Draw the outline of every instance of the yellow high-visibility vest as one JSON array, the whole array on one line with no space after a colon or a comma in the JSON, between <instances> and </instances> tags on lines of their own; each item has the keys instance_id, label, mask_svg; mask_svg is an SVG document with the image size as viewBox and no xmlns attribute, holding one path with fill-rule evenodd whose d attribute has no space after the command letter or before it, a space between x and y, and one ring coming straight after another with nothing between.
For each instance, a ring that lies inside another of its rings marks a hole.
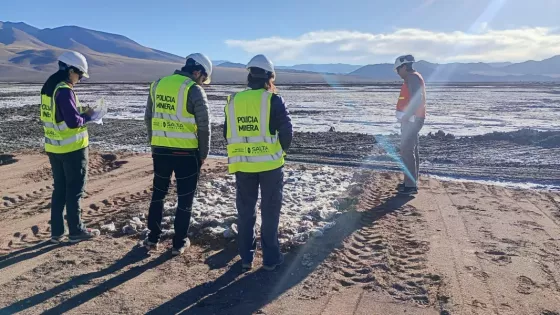
<instances>
[{"instance_id":1,"label":"yellow high-visibility vest","mask_svg":"<svg viewBox=\"0 0 560 315\"><path fill-rule=\"evenodd\" d=\"M284 153L277 134L271 135L269 125L272 93L260 88L259 90L248 90L240 92L228 97L225 113L227 121L227 139L228 167L230 173L240 172L257 173L276 169L284 165Z\"/></svg>"},{"instance_id":2,"label":"yellow high-visibility vest","mask_svg":"<svg viewBox=\"0 0 560 315\"><path fill-rule=\"evenodd\" d=\"M43 126L45 137L45 148L46 152L62 154L79 150L89 146L89 141L87 127L83 126L78 128L69 128L63 119L63 121L59 123L56 122L56 102L55 97L58 90L66 88L72 90L73 94L73 88L65 82L61 82L56 87L53 93L53 97L50 97L44 94L41 95L41 103L40 116ZM74 93L77 108L81 108L77 97Z\"/></svg>"},{"instance_id":3,"label":"yellow high-visibility vest","mask_svg":"<svg viewBox=\"0 0 560 315\"><path fill-rule=\"evenodd\" d=\"M162 78L150 85L150 96L153 104L152 111L152 138L151 143L153 146L188 149L198 149L197 127L194 115L187 112L187 103L188 93L190 89L195 83L192 79L177 74Z\"/></svg>"}]
</instances>

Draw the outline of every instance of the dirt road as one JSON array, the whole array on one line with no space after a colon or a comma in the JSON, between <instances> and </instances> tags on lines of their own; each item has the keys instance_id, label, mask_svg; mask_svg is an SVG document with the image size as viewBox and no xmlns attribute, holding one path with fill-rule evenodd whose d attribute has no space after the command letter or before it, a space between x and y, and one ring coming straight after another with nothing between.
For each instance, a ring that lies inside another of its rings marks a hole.
<instances>
[{"instance_id":1,"label":"dirt road","mask_svg":"<svg viewBox=\"0 0 560 315\"><path fill-rule=\"evenodd\" d=\"M0 168L0 314L58 314L66 312L73 314L318 314L560 314L560 194L546 191L511 190L499 187L459 182L443 182L430 178L421 179L421 193L414 199L397 198L393 190L399 180L397 174L354 169L363 185L357 206L339 214L335 226L324 234L286 252L286 262L278 271L270 273L259 270L241 275L234 241L197 239L185 257L172 258L166 248L150 256L136 246L140 236L117 233L103 234L99 239L74 245L52 245L47 243L51 184L49 165L43 154L2 155ZM151 159L145 154L91 154L88 195L82 203L86 222L93 227L111 221L123 223L132 214L146 211L151 193ZM201 178L202 183L224 175L224 162L214 160L206 166Z\"/></svg>"}]
</instances>

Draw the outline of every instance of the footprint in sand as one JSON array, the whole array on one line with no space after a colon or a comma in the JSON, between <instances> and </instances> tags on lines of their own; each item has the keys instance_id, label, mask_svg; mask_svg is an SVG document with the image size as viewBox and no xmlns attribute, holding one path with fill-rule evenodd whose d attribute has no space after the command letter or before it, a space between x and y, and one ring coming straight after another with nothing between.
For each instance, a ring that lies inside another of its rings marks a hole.
<instances>
[{"instance_id":1,"label":"footprint in sand","mask_svg":"<svg viewBox=\"0 0 560 315\"><path fill-rule=\"evenodd\" d=\"M533 280L525 276L521 276L517 277L517 284L516 288L517 292L521 293L522 294L530 294L534 292L538 287Z\"/></svg>"},{"instance_id":2,"label":"footprint in sand","mask_svg":"<svg viewBox=\"0 0 560 315\"><path fill-rule=\"evenodd\" d=\"M487 308L487 304L483 302L477 300L473 300L471 304L473 306L478 308L482 308L486 309Z\"/></svg>"},{"instance_id":3,"label":"footprint in sand","mask_svg":"<svg viewBox=\"0 0 560 315\"><path fill-rule=\"evenodd\" d=\"M523 220L524 221L518 221L514 224L516 225L524 228L536 230L544 230L542 225L541 225L537 223L536 222Z\"/></svg>"},{"instance_id":4,"label":"footprint in sand","mask_svg":"<svg viewBox=\"0 0 560 315\"><path fill-rule=\"evenodd\" d=\"M413 301L420 305L429 305L429 298L427 296L423 295L418 295L420 296L415 296L413 297Z\"/></svg>"},{"instance_id":5,"label":"footprint in sand","mask_svg":"<svg viewBox=\"0 0 560 315\"><path fill-rule=\"evenodd\" d=\"M487 260L499 265L502 266L509 264L512 262L510 255L502 251L496 250L487 250L482 253L478 252L476 252L476 254L478 258Z\"/></svg>"},{"instance_id":6,"label":"footprint in sand","mask_svg":"<svg viewBox=\"0 0 560 315\"><path fill-rule=\"evenodd\" d=\"M11 203L16 203L17 201L16 199L8 196L4 196L2 199Z\"/></svg>"}]
</instances>

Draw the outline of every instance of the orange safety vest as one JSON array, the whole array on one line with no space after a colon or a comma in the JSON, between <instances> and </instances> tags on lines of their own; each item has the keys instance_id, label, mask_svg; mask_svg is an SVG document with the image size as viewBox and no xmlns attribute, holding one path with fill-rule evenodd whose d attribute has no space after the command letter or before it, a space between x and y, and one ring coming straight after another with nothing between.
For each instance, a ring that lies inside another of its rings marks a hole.
<instances>
[{"instance_id":1,"label":"orange safety vest","mask_svg":"<svg viewBox=\"0 0 560 315\"><path fill-rule=\"evenodd\" d=\"M401 119L404 114L408 108L411 97L406 80L401 87L401 89L399 97L396 108L396 114L398 119ZM424 93L422 95L422 103L413 116L424 118L426 117L426 110L425 87L425 83L423 77L418 72L414 72L408 75L416 75L420 80L422 84L422 89Z\"/></svg>"}]
</instances>

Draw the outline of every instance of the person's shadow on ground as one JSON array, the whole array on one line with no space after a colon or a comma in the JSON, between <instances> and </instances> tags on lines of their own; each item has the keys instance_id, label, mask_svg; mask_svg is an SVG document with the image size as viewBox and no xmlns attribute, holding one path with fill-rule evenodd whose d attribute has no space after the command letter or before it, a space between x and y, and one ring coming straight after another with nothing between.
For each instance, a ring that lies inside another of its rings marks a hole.
<instances>
[{"instance_id":1,"label":"person's shadow on ground","mask_svg":"<svg viewBox=\"0 0 560 315\"><path fill-rule=\"evenodd\" d=\"M0 257L0 270L21 262L25 260L32 259L37 257L50 251L65 246L62 244L54 244L49 241L43 241L37 244L15 251Z\"/></svg>"},{"instance_id":2,"label":"person's shadow on ground","mask_svg":"<svg viewBox=\"0 0 560 315\"><path fill-rule=\"evenodd\" d=\"M274 272L268 272L260 270L239 278L241 271L240 261L236 263L225 273L214 281L202 284L183 293L147 313L148 314L194 314L198 315L213 314L252 314L280 296L307 278L334 250L342 245L343 241L355 231L378 220L388 214L400 208L413 198L407 197L394 196L387 199L380 205L365 212L350 211L340 216L336 221L335 227L325 233L323 237L309 240L304 246L286 255L284 264ZM302 266L301 259L306 252L313 256L313 265L306 267ZM366 212L368 216L366 220L362 217Z\"/></svg>"},{"instance_id":3,"label":"person's shadow on ground","mask_svg":"<svg viewBox=\"0 0 560 315\"><path fill-rule=\"evenodd\" d=\"M207 258L204 263L208 265L211 270L220 269L226 267L230 261L234 259L238 255L236 242L231 241L226 243L224 247L217 253Z\"/></svg>"},{"instance_id":4,"label":"person's shadow on ground","mask_svg":"<svg viewBox=\"0 0 560 315\"><path fill-rule=\"evenodd\" d=\"M67 282L46 291L16 302L10 305L0 309L0 314L14 314L38 305L66 291L87 283L94 279L103 277L119 271L129 265L137 263L149 257L143 248L135 247L122 258L110 266L102 270L78 276ZM130 280L148 270L162 264L171 258L171 253L166 253L143 265L136 266L94 287L76 295L43 313L44 314L61 314L70 310Z\"/></svg>"}]
</instances>

